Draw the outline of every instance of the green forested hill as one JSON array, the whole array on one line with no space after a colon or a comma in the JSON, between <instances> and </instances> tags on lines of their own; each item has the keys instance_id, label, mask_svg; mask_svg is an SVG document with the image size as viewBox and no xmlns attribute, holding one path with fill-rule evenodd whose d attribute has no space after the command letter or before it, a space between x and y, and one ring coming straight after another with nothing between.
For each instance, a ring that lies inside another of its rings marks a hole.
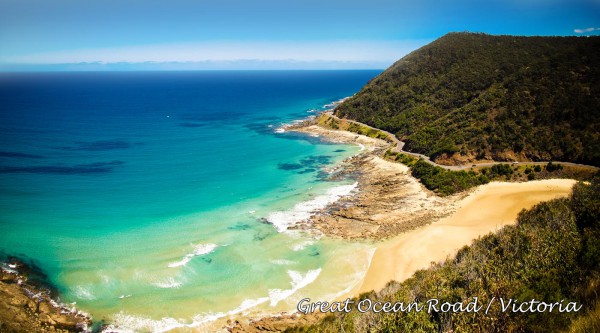
<instances>
[{"instance_id":1,"label":"green forested hill","mask_svg":"<svg viewBox=\"0 0 600 333\"><path fill-rule=\"evenodd\" d=\"M406 142L405 150L426 154L441 163L451 164L461 161L492 159L500 161L517 160L558 160L600 165L600 37L532 37L498 36L468 33L450 33L404 57L366 85L363 89L336 109L336 115L357 120L393 133Z\"/></svg>"}]
</instances>

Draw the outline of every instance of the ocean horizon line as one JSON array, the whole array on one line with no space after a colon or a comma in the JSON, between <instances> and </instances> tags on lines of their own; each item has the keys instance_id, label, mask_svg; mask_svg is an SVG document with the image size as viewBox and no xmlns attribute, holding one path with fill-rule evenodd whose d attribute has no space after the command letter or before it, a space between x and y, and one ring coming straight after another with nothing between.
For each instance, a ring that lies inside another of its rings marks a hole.
<instances>
[{"instance_id":1,"label":"ocean horizon line","mask_svg":"<svg viewBox=\"0 0 600 333\"><path fill-rule=\"evenodd\" d=\"M354 71L379 71L383 72L384 68L337 68L333 69L315 68L232 68L198 69L22 69L6 70L0 68L0 74L7 73L145 73L152 73L156 72L169 73L187 72L191 73L196 72L331 72Z\"/></svg>"},{"instance_id":2,"label":"ocean horizon line","mask_svg":"<svg viewBox=\"0 0 600 333\"><path fill-rule=\"evenodd\" d=\"M350 68L328 69L311 68L269 69L255 69L252 68L248 69L82 69L78 70L64 69L48 69L40 70L36 69L24 70L6 70L0 69L0 73L72 73L99 73L122 72L262 72L309 72L311 71L316 72L352 71L383 71L383 68Z\"/></svg>"},{"instance_id":3,"label":"ocean horizon line","mask_svg":"<svg viewBox=\"0 0 600 333\"><path fill-rule=\"evenodd\" d=\"M0 72L25 72L46 71L50 72L71 71L233 71L240 70L244 71L281 70L325 70L329 71L342 70L383 70L392 64L388 61L373 62L323 61L303 61L283 60L279 61L245 60L236 60L232 61L210 61L176 62L105 62L101 61L87 62L41 63L26 63L0 62Z\"/></svg>"}]
</instances>

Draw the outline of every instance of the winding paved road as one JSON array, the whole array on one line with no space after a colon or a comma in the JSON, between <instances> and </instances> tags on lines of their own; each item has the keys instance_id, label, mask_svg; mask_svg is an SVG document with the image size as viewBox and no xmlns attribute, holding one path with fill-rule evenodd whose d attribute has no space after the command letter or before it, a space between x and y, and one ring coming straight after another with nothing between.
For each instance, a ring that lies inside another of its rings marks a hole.
<instances>
[{"instance_id":1,"label":"winding paved road","mask_svg":"<svg viewBox=\"0 0 600 333\"><path fill-rule=\"evenodd\" d=\"M438 164L430 160L429 156L402 150L405 144L405 143L399 140L396 136L391 133L353 120L343 119L345 121L370 128L384 133L392 140L393 140L396 145L390 149L393 152L401 153L424 159L429 164L449 170L462 170L469 169L474 166L479 167L490 167L494 165L505 164L511 164L520 163L528 165L546 165L549 161L543 162L498 162L478 163L474 163L466 165L461 165L451 166ZM595 170L600 170L600 168L594 166L567 162L552 161L552 163L567 166L571 166L582 167ZM343 121L339 117L335 116L331 110L325 113L336 120Z\"/></svg>"}]
</instances>

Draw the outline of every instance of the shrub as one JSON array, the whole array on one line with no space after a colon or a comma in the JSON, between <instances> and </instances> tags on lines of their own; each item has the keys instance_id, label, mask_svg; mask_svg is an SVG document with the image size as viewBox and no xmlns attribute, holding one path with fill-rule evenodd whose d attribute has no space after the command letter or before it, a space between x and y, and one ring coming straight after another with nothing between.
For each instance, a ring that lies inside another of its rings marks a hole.
<instances>
[{"instance_id":1,"label":"shrub","mask_svg":"<svg viewBox=\"0 0 600 333\"><path fill-rule=\"evenodd\" d=\"M563 166L559 164L555 164L550 161L545 167L548 172L552 172L558 170L562 170L563 168Z\"/></svg>"}]
</instances>

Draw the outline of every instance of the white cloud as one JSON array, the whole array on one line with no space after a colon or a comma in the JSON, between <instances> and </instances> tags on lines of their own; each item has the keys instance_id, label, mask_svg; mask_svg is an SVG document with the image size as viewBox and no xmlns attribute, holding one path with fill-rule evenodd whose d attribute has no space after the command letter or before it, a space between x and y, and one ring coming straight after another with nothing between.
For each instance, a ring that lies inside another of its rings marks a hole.
<instances>
[{"instance_id":1,"label":"white cloud","mask_svg":"<svg viewBox=\"0 0 600 333\"><path fill-rule=\"evenodd\" d=\"M254 59L264 61L306 61L379 62L390 62L398 59L413 50L430 42L430 40L370 41L333 41L222 41L152 45L110 48L69 50L1 57L0 62L28 64L56 64L63 63L96 62L114 63L119 62L188 62L211 61L234 61L246 59Z\"/></svg>"},{"instance_id":2,"label":"white cloud","mask_svg":"<svg viewBox=\"0 0 600 333\"><path fill-rule=\"evenodd\" d=\"M579 34L584 33L596 31L600 31L600 28L590 27L589 28L581 29L574 29L574 32Z\"/></svg>"}]
</instances>

